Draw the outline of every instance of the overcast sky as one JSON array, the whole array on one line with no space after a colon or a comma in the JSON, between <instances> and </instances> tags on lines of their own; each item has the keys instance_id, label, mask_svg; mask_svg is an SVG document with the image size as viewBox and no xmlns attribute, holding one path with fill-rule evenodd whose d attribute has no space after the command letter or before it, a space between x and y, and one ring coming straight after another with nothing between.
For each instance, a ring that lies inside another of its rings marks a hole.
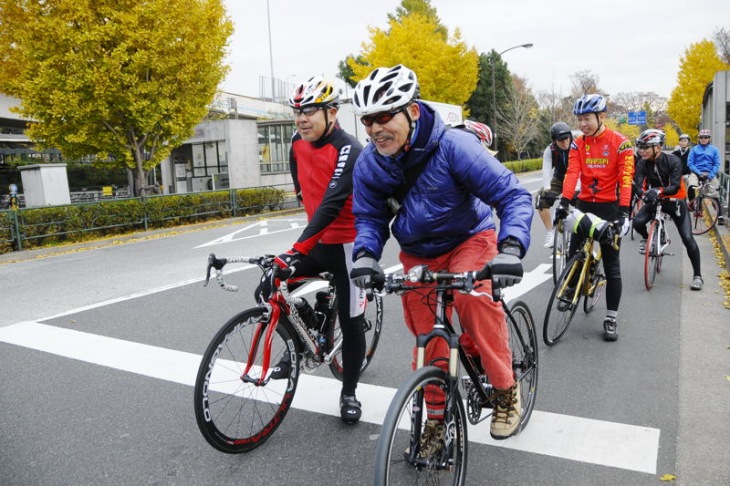
<instances>
[{"instance_id":1,"label":"overcast sky","mask_svg":"<svg viewBox=\"0 0 730 486\"><path fill-rule=\"evenodd\" d=\"M610 94L651 91L668 98L676 83L680 59L691 44L710 38L718 27L730 28L730 0L659 0L432 0L431 4L451 34L455 28L461 29L463 40L478 52L503 51L515 45L534 43L532 49L516 49L504 54L503 58L511 72L526 78L536 94L543 91L569 94L571 87L569 76L579 71L588 70L599 77L599 87ZM299 82L314 74L335 78L338 62L350 54L359 54L363 42L369 41L368 27L387 28L387 13L393 13L400 4L399 0L340 1L330 0L223 0L236 27L231 40L228 60L231 70L221 87L224 91L254 97L259 96L260 76L270 76L272 64L275 77L290 83ZM268 24L269 20L271 27L271 57Z\"/></svg>"}]
</instances>

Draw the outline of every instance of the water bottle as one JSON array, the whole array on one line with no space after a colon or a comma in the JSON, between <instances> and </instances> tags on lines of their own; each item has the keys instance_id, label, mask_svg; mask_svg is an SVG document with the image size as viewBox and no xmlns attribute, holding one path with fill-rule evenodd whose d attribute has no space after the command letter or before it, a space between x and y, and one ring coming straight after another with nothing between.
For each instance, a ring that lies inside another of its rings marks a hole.
<instances>
[{"instance_id":1,"label":"water bottle","mask_svg":"<svg viewBox=\"0 0 730 486\"><path fill-rule=\"evenodd\" d=\"M301 297L295 298L294 304L300 316L308 328L317 328L317 320L314 311L307 301L307 300Z\"/></svg>"},{"instance_id":2,"label":"water bottle","mask_svg":"<svg viewBox=\"0 0 730 486\"><path fill-rule=\"evenodd\" d=\"M325 324L329 314L330 310L330 302L332 298L331 292L323 291L319 291L316 295L316 301L314 309L317 322L322 332L326 332L324 324Z\"/></svg>"}]
</instances>

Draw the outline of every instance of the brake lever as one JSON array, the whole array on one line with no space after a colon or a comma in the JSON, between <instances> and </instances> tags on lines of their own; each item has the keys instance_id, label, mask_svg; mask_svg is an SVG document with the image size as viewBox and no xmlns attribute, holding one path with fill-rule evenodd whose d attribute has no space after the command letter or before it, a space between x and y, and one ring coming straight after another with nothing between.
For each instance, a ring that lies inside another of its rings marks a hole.
<instances>
[{"instance_id":1,"label":"brake lever","mask_svg":"<svg viewBox=\"0 0 730 486\"><path fill-rule=\"evenodd\" d=\"M217 270L221 270L225 266L227 262L226 258L219 259L215 257L215 256L212 252L208 257L208 262L206 272L206 277L205 281L204 286L207 286L210 278L211 268L215 268Z\"/></svg>"}]
</instances>

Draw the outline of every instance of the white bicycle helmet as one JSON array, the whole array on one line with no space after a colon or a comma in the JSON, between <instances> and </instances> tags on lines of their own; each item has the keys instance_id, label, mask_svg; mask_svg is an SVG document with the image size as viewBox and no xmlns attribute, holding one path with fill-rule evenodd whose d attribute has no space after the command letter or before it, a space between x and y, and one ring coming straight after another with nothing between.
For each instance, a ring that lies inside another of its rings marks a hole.
<instances>
[{"instance_id":1,"label":"white bicycle helmet","mask_svg":"<svg viewBox=\"0 0 730 486\"><path fill-rule=\"evenodd\" d=\"M357 85L353 96L353 103L356 114L360 116L386 112L396 111L406 106L419 97L419 87L416 75L413 71L402 65L398 65L392 68L384 67L376 68L367 77L362 79Z\"/></svg>"},{"instance_id":2,"label":"white bicycle helmet","mask_svg":"<svg viewBox=\"0 0 730 486\"><path fill-rule=\"evenodd\" d=\"M296 87L291 94L288 101L291 108L302 108L308 106L338 106L339 102L339 90L334 86L333 82L324 79L318 76L314 76Z\"/></svg>"}]
</instances>

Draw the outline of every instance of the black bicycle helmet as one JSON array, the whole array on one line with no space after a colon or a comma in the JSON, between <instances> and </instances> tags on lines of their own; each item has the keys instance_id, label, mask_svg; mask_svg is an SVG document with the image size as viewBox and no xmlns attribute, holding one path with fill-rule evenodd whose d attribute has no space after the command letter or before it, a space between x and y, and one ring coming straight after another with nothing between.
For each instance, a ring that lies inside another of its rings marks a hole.
<instances>
[{"instance_id":1,"label":"black bicycle helmet","mask_svg":"<svg viewBox=\"0 0 730 486\"><path fill-rule=\"evenodd\" d=\"M572 137L572 133L571 129L567 123L563 122L557 122L551 126L550 131L551 138L554 142L558 138L562 137L564 135L568 135Z\"/></svg>"}]
</instances>

